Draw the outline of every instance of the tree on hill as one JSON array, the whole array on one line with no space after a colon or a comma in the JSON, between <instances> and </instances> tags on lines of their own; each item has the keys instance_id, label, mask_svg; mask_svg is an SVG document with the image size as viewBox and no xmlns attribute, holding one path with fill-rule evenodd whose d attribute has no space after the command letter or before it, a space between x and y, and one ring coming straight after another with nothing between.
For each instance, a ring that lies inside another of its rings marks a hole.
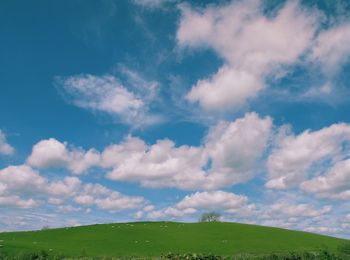
<instances>
[{"instance_id":1,"label":"tree on hill","mask_svg":"<svg viewBox=\"0 0 350 260\"><path fill-rule=\"evenodd\" d=\"M202 214L199 220L199 222L219 222L220 220L221 215L218 213L214 211L210 211L212 212L206 212Z\"/></svg>"}]
</instances>

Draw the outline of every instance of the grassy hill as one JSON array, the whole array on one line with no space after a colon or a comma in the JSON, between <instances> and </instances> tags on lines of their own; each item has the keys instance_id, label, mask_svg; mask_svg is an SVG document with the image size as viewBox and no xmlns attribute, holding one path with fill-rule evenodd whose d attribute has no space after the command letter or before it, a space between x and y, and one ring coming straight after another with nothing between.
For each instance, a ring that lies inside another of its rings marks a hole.
<instances>
[{"instance_id":1,"label":"grassy hill","mask_svg":"<svg viewBox=\"0 0 350 260\"><path fill-rule=\"evenodd\" d=\"M136 223L127 223L105 224L37 231L0 233L0 250L9 253L29 252L44 250L63 254L67 256L159 256L168 252L185 253L213 253L219 255L231 255L239 253L266 253L291 251L314 250L325 246L333 252L345 240L310 233L252 225L233 223L187 223L165 222L138 222Z\"/></svg>"}]
</instances>

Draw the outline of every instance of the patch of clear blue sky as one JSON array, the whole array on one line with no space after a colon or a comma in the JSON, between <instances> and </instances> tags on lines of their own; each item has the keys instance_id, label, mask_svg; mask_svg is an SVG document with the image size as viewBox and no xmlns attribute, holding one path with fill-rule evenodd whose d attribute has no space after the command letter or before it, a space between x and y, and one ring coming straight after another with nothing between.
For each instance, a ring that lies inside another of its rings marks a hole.
<instances>
[{"instance_id":1,"label":"patch of clear blue sky","mask_svg":"<svg viewBox=\"0 0 350 260\"><path fill-rule=\"evenodd\" d=\"M130 132L130 128L119 123L107 116L96 115L66 103L57 90L54 78L83 74L101 75L115 72L120 64L138 72L147 80L157 80L161 87L160 92L165 106L154 108L165 112L168 120L162 124L134 131L133 135L139 136L147 142L152 144L158 139L169 138L178 144L199 145L208 129L207 125L200 123L185 114L189 111L177 112L172 97L174 88L181 94L186 93L195 82L215 72L223 62L214 52L205 49L187 52L179 52L176 47L176 31L180 13L171 3L167 8L150 10L135 5L128 1L85 1L81 0L49 1L31 1L3 0L0 4L0 30L1 34L0 49L0 128L6 132L9 142L18 150L13 157L0 159L0 166L22 163L36 142L50 137L86 148L94 147L100 150L108 144L117 143ZM265 92L244 110L224 116L232 120L248 111L255 111L262 115L267 115L273 118L276 125L291 124L297 133L307 129L317 129L340 121L350 122L350 100L344 99L340 102L327 102L315 99L288 99L288 95L277 97ZM323 84L325 79L320 78L318 72L302 66L295 66L287 76L278 81L270 82L272 91L286 90L298 94L302 89ZM97 181L109 187L115 188L127 194L142 195L151 200L163 197L172 200L177 196L182 196L186 192L169 189L145 189L136 185L109 181L97 175L82 176L84 181ZM346 16L349 12L349 1L341 1L336 2L330 0L312 1L303 0L304 4L310 6L316 5L329 16ZM246 185L240 185L230 189L241 193L250 194L257 197L263 186L261 179L257 179ZM346 89L349 85L349 66L345 66L336 79L336 84ZM272 8L278 9L285 1L275 0L266 0L266 12L271 13ZM192 6L212 4L218 1L193 1Z\"/></svg>"}]
</instances>

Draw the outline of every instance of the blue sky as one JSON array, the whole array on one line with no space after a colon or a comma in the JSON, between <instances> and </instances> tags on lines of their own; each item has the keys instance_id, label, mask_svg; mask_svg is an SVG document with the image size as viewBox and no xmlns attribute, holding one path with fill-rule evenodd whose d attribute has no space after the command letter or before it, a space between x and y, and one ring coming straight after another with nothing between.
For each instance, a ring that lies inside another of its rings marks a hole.
<instances>
[{"instance_id":1,"label":"blue sky","mask_svg":"<svg viewBox=\"0 0 350 260\"><path fill-rule=\"evenodd\" d=\"M0 5L1 56L0 63L0 230L22 230L94 223L146 220L196 221L202 212L212 210L221 212L223 220L282 227L349 238L350 216L350 91L349 87L350 55L350 4L346 1L190 1L163 0L87 1L28 2L2 1Z\"/></svg>"}]
</instances>

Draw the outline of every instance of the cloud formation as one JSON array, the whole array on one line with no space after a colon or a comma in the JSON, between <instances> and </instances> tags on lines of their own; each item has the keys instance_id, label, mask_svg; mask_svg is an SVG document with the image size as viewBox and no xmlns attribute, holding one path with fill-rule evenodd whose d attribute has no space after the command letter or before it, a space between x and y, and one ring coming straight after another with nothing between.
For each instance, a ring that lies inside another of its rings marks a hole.
<instances>
[{"instance_id":1,"label":"cloud formation","mask_svg":"<svg viewBox=\"0 0 350 260\"><path fill-rule=\"evenodd\" d=\"M283 67L296 63L310 46L317 28L317 15L301 7L297 1L288 1L273 17L267 17L263 12L261 1L234 1L222 6L210 6L204 9L194 9L186 5L181 6L182 15L177 33L177 40L180 47L195 48L212 48L224 60L224 64L217 73L203 80L199 80L187 95L187 99L192 102L198 102L205 110L230 110L240 108L247 100L256 96L265 86L265 79L269 76L275 77Z\"/></svg>"},{"instance_id":2,"label":"cloud formation","mask_svg":"<svg viewBox=\"0 0 350 260\"><path fill-rule=\"evenodd\" d=\"M198 212L203 211L216 211L224 213L241 217L254 214L255 206L254 204L249 204L246 196L241 195L237 195L233 193L217 190L219 191L213 191L197 192L186 196L180 201L174 205L163 209L148 211L140 212L139 214L145 213L145 217L152 219L160 219L168 217L175 218L182 218L190 216Z\"/></svg>"},{"instance_id":3,"label":"cloud formation","mask_svg":"<svg viewBox=\"0 0 350 260\"><path fill-rule=\"evenodd\" d=\"M151 103L155 100L157 93L158 83L154 81L149 82L143 79L135 72L121 66L120 72L127 77L128 87L122 84L120 80L113 75L105 75L99 76L88 74L77 75L64 78L58 78L57 83L66 101L78 107L89 110L93 112L105 113L111 116L118 118L125 124L136 126L143 126L153 124L160 121L160 117L156 115L151 114L149 110Z\"/></svg>"},{"instance_id":4,"label":"cloud formation","mask_svg":"<svg viewBox=\"0 0 350 260\"><path fill-rule=\"evenodd\" d=\"M317 176L323 174L324 170L344 159L349 155L350 127L348 124L340 123L315 131L306 130L298 135L288 134L277 142L277 144L269 156L267 163L269 180L266 185L269 189L286 189L298 187L303 181L312 176ZM311 184L304 184L304 189Z\"/></svg>"},{"instance_id":5,"label":"cloud formation","mask_svg":"<svg viewBox=\"0 0 350 260\"><path fill-rule=\"evenodd\" d=\"M184 145L177 148L172 140L160 140L149 146L139 139L134 137L127 138L123 143L107 147L101 154L102 166L114 168L106 175L111 180L139 182L144 187L174 187L187 190L200 189L214 189L244 182L250 179L254 176L257 163L267 146L272 126L271 118L261 118L255 113L248 113L244 117L232 122L222 122L210 129L209 133L204 139L203 145L197 147Z\"/></svg>"},{"instance_id":6,"label":"cloud formation","mask_svg":"<svg viewBox=\"0 0 350 260\"><path fill-rule=\"evenodd\" d=\"M57 167L66 168L74 174L81 174L87 172L90 167L100 167L108 170L106 175L109 180L137 182L146 187L172 187L186 190L203 189L214 189L248 181L256 174L256 168L267 146L272 129L272 121L270 117L261 118L257 113L248 113L243 117L232 122L222 121L212 127L200 146L192 146L184 145L177 147L175 143L168 139L158 140L154 145L149 145L139 138L130 136L120 143L108 146L101 153L93 149L86 151L80 148L68 147L67 143L62 143L53 138L42 140L33 146L32 152L27 161L28 165L40 169L44 169Z\"/></svg>"},{"instance_id":7,"label":"cloud formation","mask_svg":"<svg viewBox=\"0 0 350 260\"><path fill-rule=\"evenodd\" d=\"M70 149L67 147L67 143L62 143L57 140L52 138L46 140L42 140L33 146L31 155L27 159L27 163L31 166L41 169L52 168L58 167L59 168L68 168L72 173L77 174L82 174L91 167L98 164L100 159L99 154L95 149L91 149L85 152L82 148L74 148Z\"/></svg>"},{"instance_id":8,"label":"cloud formation","mask_svg":"<svg viewBox=\"0 0 350 260\"><path fill-rule=\"evenodd\" d=\"M5 134L1 131L1 128L0 130L0 155L12 155L14 152L14 148L9 144L7 142Z\"/></svg>"},{"instance_id":9,"label":"cloud formation","mask_svg":"<svg viewBox=\"0 0 350 260\"><path fill-rule=\"evenodd\" d=\"M51 180L40 175L39 172L26 165L21 165L17 166L9 166L0 170L0 205L5 207L24 208L32 208L37 207L45 201L53 205L57 205L57 209L62 212L69 212L72 207L69 203L75 203L81 206L88 207L95 206L103 210L114 212L141 207L145 201L144 197L136 196L128 196L107 188L99 184L88 183L84 183L76 177L68 176L60 180Z\"/></svg>"},{"instance_id":10,"label":"cloud formation","mask_svg":"<svg viewBox=\"0 0 350 260\"><path fill-rule=\"evenodd\" d=\"M342 24L331 28L327 30L322 31L318 36L312 49L310 57L314 62L319 62L327 76L334 76L335 73L337 73L341 65L348 61L350 56L350 24Z\"/></svg>"}]
</instances>

